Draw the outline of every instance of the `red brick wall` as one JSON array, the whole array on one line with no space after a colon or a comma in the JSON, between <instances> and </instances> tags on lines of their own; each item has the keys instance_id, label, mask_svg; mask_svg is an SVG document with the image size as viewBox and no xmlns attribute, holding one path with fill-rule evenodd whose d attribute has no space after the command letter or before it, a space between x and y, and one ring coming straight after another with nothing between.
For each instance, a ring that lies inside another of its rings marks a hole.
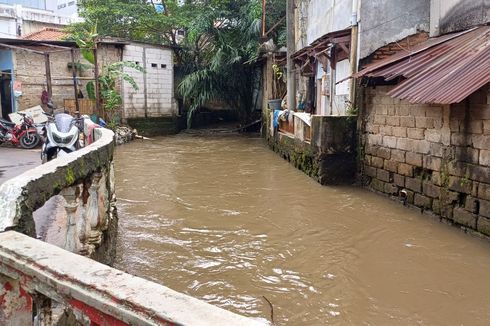
<instances>
[{"instance_id":1,"label":"red brick wall","mask_svg":"<svg viewBox=\"0 0 490 326\"><path fill-rule=\"evenodd\" d=\"M376 62L382 60L399 52L403 50L410 51L410 49L419 44L425 41L429 38L429 34L425 32L421 32L407 37L397 42L390 43L385 46L378 49L365 60L363 65Z\"/></svg>"}]
</instances>

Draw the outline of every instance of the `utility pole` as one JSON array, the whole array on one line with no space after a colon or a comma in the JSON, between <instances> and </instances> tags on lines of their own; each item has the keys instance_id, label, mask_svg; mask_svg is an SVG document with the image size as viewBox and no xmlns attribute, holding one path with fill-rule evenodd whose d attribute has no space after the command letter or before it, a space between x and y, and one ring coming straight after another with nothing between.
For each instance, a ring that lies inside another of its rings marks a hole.
<instances>
[{"instance_id":1,"label":"utility pole","mask_svg":"<svg viewBox=\"0 0 490 326\"><path fill-rule=\"evenodd\" d=\"M287 12L286 16L287 24L287 105L290 110L295 110L296 106L296 97L295 99L296 91L294 65L292 60L292 56L295 52L295 16L294 18L295 5L294 0L287 0Z\"/></svg>"}]
</instances>

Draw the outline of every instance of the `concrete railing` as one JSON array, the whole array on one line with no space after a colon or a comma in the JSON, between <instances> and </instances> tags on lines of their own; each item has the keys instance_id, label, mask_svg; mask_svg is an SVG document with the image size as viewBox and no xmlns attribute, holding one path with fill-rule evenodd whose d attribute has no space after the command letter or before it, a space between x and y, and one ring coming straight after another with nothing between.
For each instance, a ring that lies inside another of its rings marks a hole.
<instances>
[{"instance_id":1,"label":"concrete railing","mask_svg":"<svg viewBox=\"0 0 490 326\"><path fill-rule=\"evenodd\" d=\"M115 251L115 238L117 231L117 217L115 205L113 166L114 133L107 129L99 128L92 131L95 142L79 150L41 165L3 183L0 187L0 232L7 230L14 230L33 237L37 237L66 249L110 264Z\"/></svg>"},{"instance_id":2,"label":"concrete railing","mask_svg":"<svg viewBox=\"0 0 490 326\"><path fill-rule=\"evenodd\" d=\"M267 323L243 317L157 284L122 272L82 256L76 255L54 246L13 231L0 233L0 325L31 325L33 320L39 325L50 325L54 323L63 325L70 324L62 315L53 314L53 302L73 310L73 317L83 325L219 325L251 326L267 325Z\"/></svg>"}]
</instances>

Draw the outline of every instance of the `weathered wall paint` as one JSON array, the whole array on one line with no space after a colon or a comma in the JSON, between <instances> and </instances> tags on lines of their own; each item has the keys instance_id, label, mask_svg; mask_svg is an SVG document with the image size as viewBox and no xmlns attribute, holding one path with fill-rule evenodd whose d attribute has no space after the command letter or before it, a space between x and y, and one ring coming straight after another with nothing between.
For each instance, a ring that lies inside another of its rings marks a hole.
<instances>
[{"instance_id":1,"label":"weathered wall paint","mask_svg":"<svg viewBox=\"0 0 490 326\"><path fill-rule=\"evenodd\" d=\"M343 30L349 28L351 24L352 0L309 0L307 12L308 13L307 20L307 45L324 35L331 32Z\"/></svg>"},{"instance_id":2,"label":"weathered wall paint","mask_svg":"<svg viewBox=\"0 0 490 326\"><path fill-rule=\"evenodd\" d=\"M430 28L431 36L435 36L462 30L478 25L490 22L490 0L431 0L431 7Z\"/></svg>"},{"instance_id":3,"label":"weathered wall paint","mask_svg":"<svg viewBox=\"0 0 490 326\"><path fill-rule=\"evenodd\" d=\"M410 35L415 34L420 31L429 31L429 22L430 0L370 0L368 1L361 1L360 12L360 32L359 36L360 52L360 59L365 58L377 49L385 45L402 39Z\"/></svg>"}]
</instances>

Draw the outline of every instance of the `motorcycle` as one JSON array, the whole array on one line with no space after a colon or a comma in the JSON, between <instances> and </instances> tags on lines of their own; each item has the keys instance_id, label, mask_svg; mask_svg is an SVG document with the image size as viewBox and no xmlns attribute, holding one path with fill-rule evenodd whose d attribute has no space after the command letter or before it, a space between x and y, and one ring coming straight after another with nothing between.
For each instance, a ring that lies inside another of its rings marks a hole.
<instances>
[{"instance_id":1,"label":"motorcycle","mask_svg":"<svg viewBox=\"0 0 490 326\"><path fill-rule=\"evenodd\" d=\"M81 147L80 140L80 133L83 129L83 118L75 118L68 114L64 113L58 113L54 117L48 114L48 121L45 126L43 132L45 141L42 147L41 156L42 163L45 163L54 159L55 158L63 156L76 150Z\"/></svg>"},{"instance_id":2,"label":"motorcycle","mask_svg":"<svg viewBox=\"0 0 490 326\"><path fill-rule=\"evenodd\" d=\"M30 115L18 112L22 117L21 124L16 124L1 118L0 119L0 143L10 142L12 145L16 146L20 145L23 149L32 149L38 146L41 140L41 138L35 125L33 119Z\"/></svg>"}]
</instances>

